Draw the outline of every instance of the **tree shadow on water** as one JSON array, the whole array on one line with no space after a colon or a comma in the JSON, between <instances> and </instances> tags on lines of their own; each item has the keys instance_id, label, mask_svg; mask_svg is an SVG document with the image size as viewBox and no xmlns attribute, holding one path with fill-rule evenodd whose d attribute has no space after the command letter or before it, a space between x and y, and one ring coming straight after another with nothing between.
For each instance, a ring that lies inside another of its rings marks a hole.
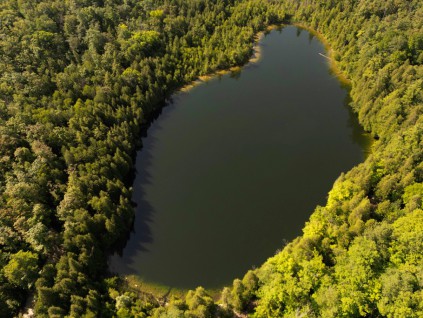
<instances>
[{"instance_id":1,"label":"tree shadow on water","mask_svg":"<svg viewBox=\"0 0 423 318\"><path fill-rule=\"evenodd\" d=\"M131 230L123 235L115 245L114 252L109 258L109 268L111 272L130 275L133 274L139 274L138 268L139 266L140 254L150 253L149 247L154 241L151 225L154 221L155 212L154 207L147 201L145 189L152 184L152 177L150 171L153 161L153 152L154 148L157 143L154 132L162 129L160 123L156 121L159 116L163 119L169 116L172 110L175 107L173 98L148 119L148 123L142 127L140 147L134 157L135 164L128 181L128 184L132 184L132 206L134 210L134 220Z\"/></svg>"},{"instance_id":2,"label":"tree shadow on water","mask_svg":"<svg viewBox=\"0 0 423 318\"><path fill-rule=\"evenodd\" d=\"M151 183L151 176L147 171L152 159L147 150L143 147L142 152L143 166L141 170L136 169L132 195L132 206L134 210L134 221L132 225L131 231L127 232L119 241L116 247L115 252L109 259L109 263L111 271L123 274L136 274L137 260L137 256L140 252L145 253L149 252L148 246L153 243L153 237L151 229L151 225L154 219L154 208L145 198L145 192L142 188ZM140 150L137 155L136 167L140 166L139 165Z\"/></svg>"},{"instance_id":3,"label":"tree shadow on water","mask_svg":"<svg viewBox=\"0 0 423 318\"><path fill-rule=\"evenodd\" d=\"M350 137L353 142L359 146L362 150L364 160L370 153L370 150L372 142L372 138L370 134L366 132L359 122L357 113L355 113L352 107L352 101L348 88L348 92L344 100L344 106L348 111L348 117L347 126L350 127L351 131Z\"/></svg>"}]
</instances>

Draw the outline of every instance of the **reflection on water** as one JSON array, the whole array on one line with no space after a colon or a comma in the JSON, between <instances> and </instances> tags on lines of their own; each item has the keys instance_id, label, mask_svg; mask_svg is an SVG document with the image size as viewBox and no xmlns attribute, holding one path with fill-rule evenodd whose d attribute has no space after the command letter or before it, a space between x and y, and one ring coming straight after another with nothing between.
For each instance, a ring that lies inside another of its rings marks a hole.
<instances>
[{"instance_id":1,"label":"reflection on water","mask_svg":"<svg viewBox=\"0 0 423 318\"><path fill-rule=\"evenodd\" d=\"M348 103L347 92L329 71L326 59L318 54L324 52L324 46L309 33L293 27L288 27L280 31L272 31L262 41L262 57L259 62L196 87L189 92L176 94L157 120L152 124L143 140L143 148L137 155L133 197L136 207L134 230L122 252L110 258L110 269L119 273L139 275L147 281L182 288L191 288L200 285L210 288L219 287L242 275L253 266L259 266L287 241L301 234L301 230L316 205L325 203L327 193L338 176L364 159L363 147L367 145L368 140L350 109L343 105Z\"/></svg>"}]
</instances>

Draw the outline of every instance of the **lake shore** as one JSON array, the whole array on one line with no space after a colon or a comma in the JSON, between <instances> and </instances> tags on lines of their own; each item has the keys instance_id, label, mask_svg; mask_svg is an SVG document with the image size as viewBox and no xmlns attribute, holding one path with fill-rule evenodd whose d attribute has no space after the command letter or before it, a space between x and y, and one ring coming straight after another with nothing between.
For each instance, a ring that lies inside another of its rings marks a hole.
<instances>
[{"instance_id":1,"label":"lake shore","mask_svg":"<svg viewBox=\"0 0 423 318\"><path fill-rule=\"evenodd\" d=\"M261 263L279 247L281 240L296 237L315 205L323 201L335 177L362 160L362 132L346 110L346 91L328 70L328 65L319 54L326 53L323 44L306 31L301 33L297 26L288 26L281 31L274 31L258 42L262 51L254 57L262 58L259 65L244 68L239 76L224 76L186 94L180 94L151 128L143 143L144 148L137 157L136 167L139 178L134 182L136 190L133 197L141 216L136 218L134 228L148 230L150 239L146 240L138 230L131 236L121 257L112 257L111 262L116 272L125 275L138 274L147 289L159 286L160 294L164 295L170 290L167 286L195 289L197 285L214 289L224 286L253 266ZM304 183L308 185L308 200L298 196ZM253 219L258 209L267 215L259 222ZM251 237L251 229L263 235L263 240L258 241ZM281 180L295 180L295 184L282 185ZM184 219L183 227L174 226ZM300 162L301 174L295 168ZM245 221L243 226L239 226L241 218ZM216 210L216 203L222 202ZM154 157L154 167L150 164Z\"/></svg>"},{"instance_id":2,"label":"lake shore","mask_svg":"<svg viewBox=\"0 0 423 318\"><path fill-rule=\"evenodd\" d=\"M261 60L262 54L261 42L265 35L272 30L277 29L283 27L283 25L272 25L267 27L264 31L257 33L254 39L254 44L252 49L253 53L249 59L244 65L238 66L234 66L227 69L221 70L216 71L209 74L200 76L195 80L190 83L183 86L175 92L188 92L195 87L209 81L214 78L218 76L222 76L229 73L238 72L243 68L251 64L257 63Z\"/></svg>"},{"instance_id":3,"label":"lake shore","mask_svg":"<svg viewBox=\"0 0 423 318\"><path fill-rule=\"evenodd\" d=\"M297 27L306 31L317 37L319 41L323 44L328 54L323 56L327 59L331 71L339 80L343 85L350 86L351 82L345 74L339 67L334 57L335 52L323 34L308 26L300 23L294 23L292 24L270 25L264 30L257 33L254 40L254 44L252 49L253 53L249 59L244 65L231 67L227 69L215 71L209 74L200 76L195 80L183 86L175 92L188 92L195 87L201 84L205 83L218 76L222 76L229 73L238 72L243 68L251 64L257 63L261 60L262 54L261 42L265 35L271 31L277 29L281 29L290 25Z\"/></svg>"},{"instance_id":4,"label":"lake shore","mask_svg":"<svg viewBox=\"0 0 423 318\"><path fill-rule=\"evenodd\" d=\"M348 87L351 87L351 82L344 72L340 69L338 64L334 57L335 52L323 34L312 28L306 25L299 23L293 23L292 25L304 30L317 37L319 41L324 45L327 55L323 55L327 59L331 72L337 77L340 82Z\"/></svg>"},{"instance_id":5,"label":"lake shore","mask_svg":"<svg viewBox=\"0 0 423 318\"><path fill-rule=\"evenodd\" d=\"M155 299L159 303L165 303L172 297L184 298L190 289L178 288L147 282L141 278L137 276L133 275L124 275L120 276L122 280L121 285L122 289L136 294L139 296L142 295ZM215 300L213 301L218 301L221 295L222 286L221 288L213 289L205 289L210 296Z\"/></svg>"}]
</instances>

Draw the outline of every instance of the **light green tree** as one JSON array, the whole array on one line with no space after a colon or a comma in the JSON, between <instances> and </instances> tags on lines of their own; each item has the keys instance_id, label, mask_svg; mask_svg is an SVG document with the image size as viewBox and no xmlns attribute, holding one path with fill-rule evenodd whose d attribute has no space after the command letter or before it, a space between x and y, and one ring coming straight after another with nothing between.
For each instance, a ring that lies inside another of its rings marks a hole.
<instances>
[{"instance_id":1,"label":"light green tree","mask_svg":"<svg viewBox=\"0 0 423 318\"><path fill-rule=\"evenodd\" d=\"M4 267L4 273L9 282L22 288L27 289L31 288L36 279L38 275L38 256L31 252L20 251L15 254L11 256L9 263Z\"/></svg>"}]
</instances>

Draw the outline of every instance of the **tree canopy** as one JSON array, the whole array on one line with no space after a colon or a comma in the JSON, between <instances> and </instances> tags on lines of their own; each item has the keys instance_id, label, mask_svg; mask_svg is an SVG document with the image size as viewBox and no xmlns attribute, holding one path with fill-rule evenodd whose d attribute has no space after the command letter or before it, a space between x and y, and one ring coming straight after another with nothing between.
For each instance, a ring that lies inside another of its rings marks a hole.
<instances>
[{"instance_id":1,"label":"tree canopy","mask_svg":"<svg viewBox=\"0 0 423 318\"><path fill-rule=\"evenodd\" d=\"M325 317L346 316L418 317L423 315L422 269L423 157L423 102L423 10L421 1L281 0L144 0L67 1L51 0L2 0L0 6L0 317L16 316L30 293L34 295L37 317L182 317L232 316L236 313L248 313L255 317L321 316ZM350 83L351 105L363 126L376 140L366 161L339 177L329 194L327 204L316 208L300 237L290 243L262 266L223 290L221 300L217 303L201 288L163 304L149 297L140 297L108 277L107 256L131 228L134 216L131 200L131 172L141 133L174 91L198 77L248 61L256 35L270 24L295 23L315 31L331 46L330 61Z\"/></svg>"}]
</instances>

